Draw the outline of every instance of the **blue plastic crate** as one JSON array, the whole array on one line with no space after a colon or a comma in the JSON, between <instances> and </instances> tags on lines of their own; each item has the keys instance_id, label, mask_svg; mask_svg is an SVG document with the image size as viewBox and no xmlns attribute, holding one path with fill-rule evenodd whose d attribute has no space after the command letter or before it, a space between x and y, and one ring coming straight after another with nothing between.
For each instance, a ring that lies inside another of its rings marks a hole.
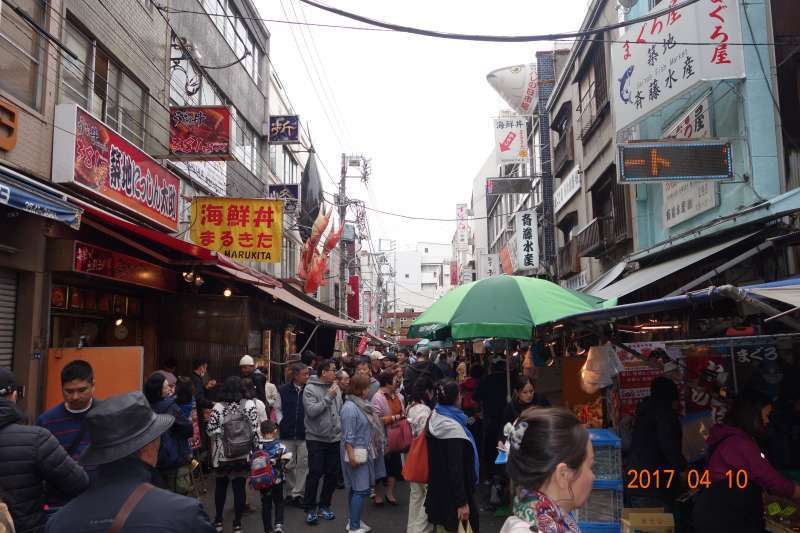
<instances>
[{"instance_id":1,"label":"blue plastic crate","mask_svg":"<svg viewBox=\"0 0 800 533\"><path fill-rule=\"evenodd\" d=\"M584 506L572 511L572 515L578 523L599 524L621 524L623 501L623 484L621 480L596 480L593 484L592 490Z\"/></svg>"},{"instance_id":2,"label":"blue plastic crate","mask_svg":"<svg viewBox=\"0 0 800 533\"><path fill-rule=\"evenodd\" d=\"M594 463L592 469L595 475L598 480L622 480L621 439L614 433L605 429L588 429L594 452Z\"/></svg>"},{"instance_id":3,"label":"blue plastic crate","mask_svg":"<svg viewBox=\"0 0 800 533\"><path fill-rule=\"evenodd\" d=\"M621 533L621 523L605 523L583 522L579 522L578 525L582 533Z\"/></svg>"}]
</instances>

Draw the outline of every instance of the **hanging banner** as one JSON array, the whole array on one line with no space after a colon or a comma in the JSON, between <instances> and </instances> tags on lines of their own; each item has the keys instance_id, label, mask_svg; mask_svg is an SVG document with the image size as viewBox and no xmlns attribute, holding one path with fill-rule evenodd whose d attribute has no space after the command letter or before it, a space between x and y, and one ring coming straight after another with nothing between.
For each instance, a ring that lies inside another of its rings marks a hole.
<instances>
[{"instance_id":1,"label":"hanging banner","mask_svg":"<svg viewBox=\"0 0 800 533\"><path fill-rule=\"evenodd\" d=\"M200 160L227 160L232 159L232 120L231 111L228 106L189 106L185 107L170 107L170 156L177 159Z\"/></svg>"},{"instance_id":2,"label":"hanging banner","mask_svg":"<svg viewBox=\"0 0 800 533\"><path fill-rule=\"evenodd\" d=\"M515 164L524 163L528 162L530 156L528 146L528 122L527 117L519 115L515 116L499 117L494 119L495 147L496 161L498 165Z\"/></svg>"},{"instance_id":3,"label":"hanging banner","mask_svg":"<svg viewBox=\"0 0 800 533\"><path fill-rule=\"evenodd\" d=\"M517 248L517 264L519 270L534 270L538 268L539 264L538 223L536 216L535 210L530 209L517 212L515 220Z\"/></svg>"},{"instance_id":4,"label":"hanging banner","mask_svg":"<svg viewBox=\"0 0 800 533\"><path fill-rule=\"evenodd\" d=\"M281 261L283 208L283 201L262 199L203 197L195 197L192 201L191 207L190 238L194 243L234 259L276 263Z\"/></svg>"},{"instance_id":5,"label":"hanging banner","mask_svg":"<svg viewBox=\"0 0 800 533\"><path fill-rule=\"evenodd\" d=\"M348 317L356 321L360 320L360 312L361 308L359 298L360 300L360 279L358 275L349 276L347 292L347 307Z\"/></svg>"},{"instance_id":6,"label":"hanging banner","mask_svg":"<svg viewBox=\"0 0 800 533\"><path fill-rule=\"evenodd\" d=\"M456 240L456 250L466 250L469 245L469 227L467 219L467 204L461 203L456 205L457 209L456 217L457 221Z\"/></svg>"},{"instance_id":7,"label":"hanging banner","mask_svg":"<svg viewBox=\"0 0 800 533\"><path fill-rule=\"evenodd\" d=\"M269 144L292 144L300 142L300 138L299 115L271 115L269 118Z\"/></svg>"},{"instance_id":8,"label":"hanging banner","mask_svg":"<svg viewBox=\"0 0 800 533\"><path fill-rule=\"evenodd\" d=\"M177 290L178 273L131 256L79 241L74 241L74 249L72 271L84 274L111 279L141 286L168 291L173 291Z\"/></svg>"},{"instance_id":9,"label":"hanging banner","mask_svg":"<svg viewBox=\"0 0 800 533\"><path fill-rule=\"evenodd\" d=\"M704 81L745 78L744 47L728 43L742 43L739 0L701 0L696 3L664 16L629 27L620 42L611 45L612 77L616 85L611 97L616 131L622 130L696 85ZM668 2L662 2L651 9L650 13L664 10ZM678 4L680 0L669 0L669 7Z\"/></svg>"},{"instance_id":10,"label":"hanging banner","mask_svg":"<svg viewBox=\"0 0 800 533\"><path fill-rule=\"evenodd\" d=\"M106 200L110 204L150 221L171 232L178 231L178 202L180 190L180 179L158 163L143 151L126 140L105 124L99 121L75 104L58 104L55 110L52 173L54 182L68 184Z\"/></svg>"},{"instance_id":11,"label":"hanging banner","mask_svg":"<svg viewBox=\"0 0 800 533\"><path fill-rule=\"evenodd\" d=\"M562 181L558 188L555 191L553 195L554 203L554 213L560 211L566 204L581 188L581 174L578 167L576 165Z\"/></svg>"},{"instance_id":12,"label":"hanging banner","mask_svg":"<svg viewBox=\"0 0 800 533\"><path fill-rule=\"evenodd\" d=\"M662 184L662 226L669 229L706 211L716 208L718 203L717 184L711 180L700 182L674 182ZM665 132L664 137L676 139L694 139L711 137L708 93L690 108L687 113L669 127Z\"/></svg>"},{"instance_id":13,"label":"hanging banner","mask_svg":"<svg viewBox=\"0 0 800 533\"><path fill-rule=\"evenodd\" d=\"M509 105L515 112L525 115L530 115L534 113L537 103L538 86L537 67L535 63L531 63L496 69L487 75L487 81Z\"/></svg>"}]
</instances>

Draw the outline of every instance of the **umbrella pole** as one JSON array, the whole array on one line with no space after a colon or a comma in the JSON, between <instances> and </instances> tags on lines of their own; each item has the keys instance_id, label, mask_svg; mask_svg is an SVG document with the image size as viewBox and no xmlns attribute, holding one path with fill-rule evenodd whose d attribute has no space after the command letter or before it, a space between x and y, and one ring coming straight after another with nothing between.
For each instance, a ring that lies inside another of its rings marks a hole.
<instances>
[{"instance_id":1,"label":"umbrella pole","mask_svg":"<svg viewBox=\"0 0 800 533\"><path fill-rule=\"evenodd\" d=\"M507 394L506 399L507 403L511 403L511 380L510 361L510 357L508 343L509 345L508 339L506 342L505 354L506 356L506 376Z\"/></svg>"}]
</instances>

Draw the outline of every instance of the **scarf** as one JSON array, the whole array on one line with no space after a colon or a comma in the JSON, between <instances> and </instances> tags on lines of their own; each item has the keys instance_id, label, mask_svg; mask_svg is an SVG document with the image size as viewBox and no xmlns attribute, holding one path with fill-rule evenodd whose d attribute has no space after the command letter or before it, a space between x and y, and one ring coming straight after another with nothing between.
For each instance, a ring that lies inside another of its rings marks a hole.
<instances>
[{"instance_id":1,"label":"scarf","mask_svg":"<svg viewBox=\"0 0 800 533\"><path fill-rule=\"evenodd\" d=\"M570 514L564 512L560 506L544 494L538 491L529 491L521 487L514 500L513 511L515 516L532 525L530 530L542 533L580 533L580 529Z\"/></svg>"},{"instance_id":2,"label":"scarf","mask_svg":"<svg viewBox=\"0 0 800 533\"><path fill-rule=\"evenodd\" d=\"M480 462L476 444L473 436L467 426L467 417L461 409L453 405L445 405L437 404L435 411L441 415L446 417L458 423L463 429L473 449L473 459L476 484L479 483L480 477Z\"/></svg>"},{"instance_id":3,"label":"scarf","mask_svg":"<svg viewBox=\"0 0 800 533\"><path fill-rule=\"evenodd\" d=\"M368 419L371 431L371 444L374 458L382 457L386 444L386 438L384 426L374 412L373 406L362 398L354 395L348 396L348 398Z\"/></svg>"}]
</instances>

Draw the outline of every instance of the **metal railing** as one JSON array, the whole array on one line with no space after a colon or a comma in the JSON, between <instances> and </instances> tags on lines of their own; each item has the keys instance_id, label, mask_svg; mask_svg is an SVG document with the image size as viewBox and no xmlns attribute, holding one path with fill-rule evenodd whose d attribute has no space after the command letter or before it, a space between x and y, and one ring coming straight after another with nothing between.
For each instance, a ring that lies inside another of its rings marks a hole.
<instances>
[{"instance_id":1,"label":"metal railing","mask_svg":"<svg viewBox=\"0 0 800 533\"><path fill-rule=\"evenodd\" d=\"M573 129L571 126L564 131L554 149L554 174L558 175L567 163L574 161L574 148Z\"/></svg>"}]
</instances>

